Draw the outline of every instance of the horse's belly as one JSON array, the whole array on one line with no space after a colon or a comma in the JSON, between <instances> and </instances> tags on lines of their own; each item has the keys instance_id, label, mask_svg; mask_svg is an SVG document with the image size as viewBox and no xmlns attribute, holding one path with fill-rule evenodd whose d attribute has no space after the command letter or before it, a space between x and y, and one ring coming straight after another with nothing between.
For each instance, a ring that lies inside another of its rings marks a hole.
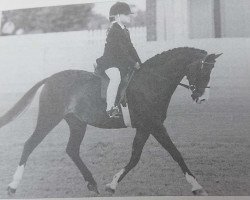
<instances>
[{"instance_id":1,"label":"horse's belly","mask_svg":"<svg viewBox=\"0 0 250 200\"><path fill-rule=\"evenodd\" d=\"M106 111L106 101L101 98L100 94L98 94L92 91L89 91L87 87L87 89L83 89L74 95L71 96L69 103L65 112L65 114L72 113L74 113L80 120L96 127L103 128L111 129L112 128L126 128L125 123L124 125L123 119L112 119L112 120L107 116Z\"/></svg>"}]
</instances>

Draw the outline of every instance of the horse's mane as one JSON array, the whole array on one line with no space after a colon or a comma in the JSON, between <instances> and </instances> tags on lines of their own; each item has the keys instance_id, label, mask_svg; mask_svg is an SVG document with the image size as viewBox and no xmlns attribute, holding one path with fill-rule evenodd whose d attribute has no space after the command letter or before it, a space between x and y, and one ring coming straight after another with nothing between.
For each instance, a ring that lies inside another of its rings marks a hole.
<instances>
[{"instance_id":1,"label":"horse's mane","mask_svg":"<svg viewBox=\"0 0 250 200\"><path fill-rule=\"evenodd\" d=\"M186 47L178 47L180 48L176 48L166 51L164 51L160 54L155 55L154 57L150 58L143 63L146 67L148 67L161 66L166 64L166 62L171 60L171 65L174 65L173 60L176 60L176 62L181 55L182 59L190 60L190 57L194 59L199 59L201 55L205 55L208 53L204 50L194 48Z\"/></svg>"}]
</instances>

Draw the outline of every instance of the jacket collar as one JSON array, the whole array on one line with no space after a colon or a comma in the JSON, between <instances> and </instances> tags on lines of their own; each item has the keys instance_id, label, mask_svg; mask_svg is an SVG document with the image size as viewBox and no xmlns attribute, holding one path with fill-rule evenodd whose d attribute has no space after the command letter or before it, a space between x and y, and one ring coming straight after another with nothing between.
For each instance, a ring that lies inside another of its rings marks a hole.
<instances>
[{"instance_id":1,"label":"jacket collar","mask_svg":"<svg viewBox=\"0 0 250 200\"><path fill-rule=\"evenodd\" d=\"M116 29L120 31L118 32L122 32L121 33L127 41L130 41L131 40L130 37L128 30L127 30L125 25L123 30L122 27L116 22L115 22L111 25Z\"/></svg>"},{"instance_id":2,"label":"jacket collar","mask_svg":"<svg viewBox=\"0 0 250 200\"><path fill-rule=\"evenodd\" d=\"M113 20L112 25L118 26L117 27L119 26L121 29L125 29L127 27L124 25L122 25L117 22L118 21L114 21Z\"/></svg>"}]
</instances>

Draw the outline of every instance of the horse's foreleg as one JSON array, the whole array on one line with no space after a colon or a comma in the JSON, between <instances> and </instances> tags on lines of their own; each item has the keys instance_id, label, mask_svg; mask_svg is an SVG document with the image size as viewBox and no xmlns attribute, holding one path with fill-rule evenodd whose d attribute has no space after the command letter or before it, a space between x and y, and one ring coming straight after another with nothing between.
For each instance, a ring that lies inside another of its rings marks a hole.
<instances>
[{"instance_id":1,"label":"horse's foreleg","mask_svg":"<svg viewBox=\"0 0 250 200\"><path fill-rule=\"evenodd\" d=\"M79 154L80 150L80 146L84 137L86 129L87 124L84 122L82 122L72 114L65 116L65 119L67 122L70 128L70 137L67 146L66 151L69 156L76 165L80 171L84 178L88 183L87 188L88 186L88 189L97 193L99 193L97 189L97 184L93 177L91 172L90 171L83 162Z\"/></svg>"},{"instance_id":2,"label":"horse's foreleg","mask_svg":"<svg viewBox=\"0 0 250 200\"><path fill-rule=\"evenodd\" d=\"M106 190L111 192L114 193L116 188L118 184L125 176L130 170L136 166L139 161L144 146L150 134L149 133L149 132L138 129L137 128L136 133L133 143L132 150L132 154L129 163L114 176L112 182L106 185Z\"/></svg>"},{"instance_id":3,"label":"horse's foreleg","mask_svg":"<svg viewBox=\"0 0 250 200\"><path fill-rule=\"evenodd\" d=\"M168 134L165 127L162 125L161 127L157 128L155 132L152 133L152 134L155 138L163 147L165 149L169 152L173 159L178 163L182 170L186 178L187 182L191 184L192 186L192 192L196 195L207 195L207 194L200 184L197 181L194 176L188 168L184 161L184 160L181 154L173 143Z\"/></svg>"}]
</instances>

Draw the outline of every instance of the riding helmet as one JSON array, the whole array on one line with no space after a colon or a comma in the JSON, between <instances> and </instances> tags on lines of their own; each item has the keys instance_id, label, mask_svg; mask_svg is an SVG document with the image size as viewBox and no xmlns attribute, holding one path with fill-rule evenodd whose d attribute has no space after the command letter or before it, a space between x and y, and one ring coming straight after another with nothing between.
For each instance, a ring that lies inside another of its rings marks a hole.
<instances>
[{"instance_id":1,"label":"riding helmet","mask_svg":"<svg viewBox=\"0 0 250 200\"><path fill-rule=\"evenodd\" d=\"M131 10L128 4L124 2L118 2L114 4L110 9L109 15L110 17L120 14L128 15L130 14L134 14L131 11Z\"/></svg>"}]
</instances>

